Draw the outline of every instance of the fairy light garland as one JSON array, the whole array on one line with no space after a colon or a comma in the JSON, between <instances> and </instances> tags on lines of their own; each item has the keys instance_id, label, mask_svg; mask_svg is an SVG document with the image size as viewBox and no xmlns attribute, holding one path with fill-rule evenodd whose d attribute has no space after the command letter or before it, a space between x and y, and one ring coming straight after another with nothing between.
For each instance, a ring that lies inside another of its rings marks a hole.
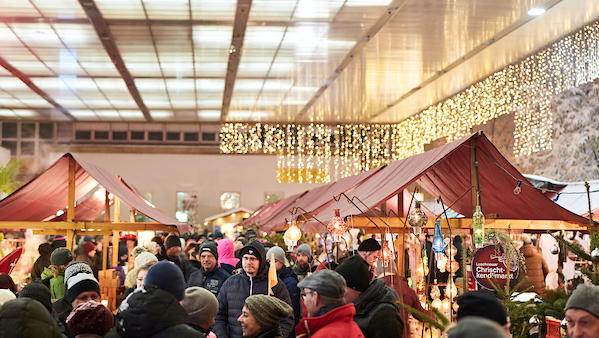
<instances>
[{"instance_id":1,"label":"fairy light garland","mask_svg":"<svg viewBox=\"0 0 599 338\"><path fill-rule=\"evenodd\" d=\"M595 22L565 37L517 63L510 65L447 99L429 107L420 113L396 124L348 124L344 125L302 124L270 124L227 123L222 126L220 137L220 150L226 154L240 154L261 153L278 155L278 167L306 170L307 176L298 176L300 182L327 182L345 177L424 152L424 145L443 137L450 142L469 134L472 128L506 114L513 114L515 127L513 152L516 158L552 148L552 114L550 110L551 97L564 91L592 81L599 78L599 23Z\"/></svg>"}]
</instances>

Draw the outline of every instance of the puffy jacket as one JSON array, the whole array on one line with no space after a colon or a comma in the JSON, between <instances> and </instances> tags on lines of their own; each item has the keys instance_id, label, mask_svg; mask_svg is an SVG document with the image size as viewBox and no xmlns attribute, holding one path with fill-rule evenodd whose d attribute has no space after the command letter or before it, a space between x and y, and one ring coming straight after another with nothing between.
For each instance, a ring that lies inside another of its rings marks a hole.
<instances>
[{"instance_id":1,"label":"puffy jacket","mask_svg":"<svg viewBox=\"0 0 599 338\"><path fill-rule=\"evenodd\" d=\"M549 271L548 265L547 264L543 257L535 246L531 244L525 244L520 248L520 252L524 255L526 268L525 272L521 269L518 281L521 281L525 276L528 277L520 286L520 290L522 291L532 286L530 292L534 292L541 296L545 297L547 296L545 283L545 279Z\"/></svg>"},{"instance_id":2,"label":"puffy jacket","mask_svg":"<svg viewBox=\"0 0 599 338\"><path fill-rule=\"evenodd\" d=\"M260 264L256 277L249 277L243 269L241 273L229 277L222 286L217 298L219 302L219 310L215 318L215 323L212 328L214 333L220 338L242 338L242 329L240 323L237 322L237 318L241 315L242 309L245 303L245 299L251 295L258 294L268 294L268 281L267 277L268 265L265 259L266 253L262 244L256 241L246 244L256 250L256 256L260 259ZM279 278L277 283L272 289L275 296L292 306L288 291L283 282ZM293 329L293 314L281 321L281 331L286 338Z\"/></svg>"},{"instance_id":3,"label":"puffy jacket","mask_svg":"<svg viewBox=\"0 0 599 338\"><path fill-rule=\"evenodd\" d=\"M217 242L217 248L219 259L218 257L218 262L221 266L224 263L235 267L239 260L238 258L235 258L234 250L234 246L233 242L229 239L223 239Z\"/></svg>"},{"instance_id":4,"label":"puffy jacket","mask_svg":"<svg viewBox=\"0 0 599 338\"><path fill-rule=\"evenodd\" d=\"M356 309L354 320L356 322L366 338L377 338L400 337L403 335L403 323L399 314L399 309L396 303L399 299L397 293L391 288L386 286L385 281L380 279L376 279L369 285L371 286L353 301Z\"/></svg>"},{"instance_id":5,"label":"puffy jacket","mask_svg":"<svg viewBox=\"0 0 599 338\"><path fill-rule=\"evenodd\" d=\"M298 283L298 277L296 273L289 267L283 266L277 273L278 278L283 281L289 293L292 304L293 311L295 320L294 323L294 327L298 324L301 317L301 302L300 290L297 285ZM290 337L294 337L294 330L290 336Z\"/></svg>"},{"instance_id":6,"label":"puffy jacket","mask_svg":"<svg viewBox=\"0 0 599 338\"><path fill-rule=\"evenodd\" d=\"M33 337L40 338L61 338L61 333L56 323L46 308L39 302L30 298L19 298L8 302L3 305L0 311L0 337L5 338L29 338Z\"/></svg>"},{"instance_id":7,"label":"puffy jacket","mask_svg":"<svg viewBox=\"0 0 599 338\"><path fill-rule=\"evenodd\" d=\"M199 270L193 266L188 260L178 257L171 259L167 256L165 247L163 244L160 251L156 256L159 261L167 260L172 262L178 266L183 273L186 282L188 280L190 275L194 272Z\"/></svg>"},{"instance_id":8,"label":"puffy jacket","mask_svg":"<svg viewBox=\"0 0 599 338\"><path fill-rule=\"evenodd\" d=\"M159 338L164 338L171 337L182 338L203 337L203 335L186 324L188 317L186 310L181 306L175 297L166 291L159 289L152 285L136 289L120 306L115 319L115 327L104 337L109 338L132 338L136 337Z\"/></svg>"},{"instance_id":9,"label":"puffy jacket","mask_svg":"<svg viewBox=\"0 0 599 338\"><path fill-rule=\"evenodd\" d=\"M220 267L216 267L212 270L207 272L202 268L195 272L190 275L188 282L188 287L194 286L198 286L206 289L213 293L216 298L223 284L230 276L230 274Z\"/></svg>"},{"instance_id":10,"label":"puffy jacket","mask_svg":"<svg viewBox=\"0 0 599 338\"><path fill-rule=\"evenodd\" d=\"M355 312L355 308L353 304L348 304L335 308L321 316L302 319L295 329L296 333L296 337L301 338L307 337L318 338L364 338L363 333L353 319Z\"/></svg>"},{"instance_id":11,"label":"puffy jacket","mask_svg":"<svg viewBox=\"0 0 599 338\"><path fill-rule=\"evenodd\" d=\"M66 298L64 295L63 297L59 299L52 304L53 309L60 322L62 326L63 332L67 337L72 338L76 337L76 333L70 330L67 325L66 322L67 319L72 310L73 310L70 302Z\"/></svg>"},{"instance_id":12,"label":"puffy jacket","mask_svg":"<svg viewBox=\"0 0 599 338\"><path fill-rule=\"evenodd\" d=\"M51 268L45 268L41 276L43 281L48 280L49 282L49 288L51 292L51 299L54 300L59 299L63 297L65 293L64 271L57 276L53 277Z\"/></svg>"}]
</instances>

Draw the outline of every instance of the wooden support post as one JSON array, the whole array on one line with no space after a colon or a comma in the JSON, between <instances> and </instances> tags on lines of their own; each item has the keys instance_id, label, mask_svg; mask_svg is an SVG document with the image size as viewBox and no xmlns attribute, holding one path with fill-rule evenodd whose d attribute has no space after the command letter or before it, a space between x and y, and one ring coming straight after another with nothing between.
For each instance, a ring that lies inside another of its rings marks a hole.
<instances>
[{"instance_id":1,"label":"wooden support post","mask_svg":"<svg viewBox=\"0 0 599 338\"><path fill-rule=\"evenodd\" d=\"M103 242L102 240L103 245L102 258L103 258L102 263L102 270L104 270L108 269L108 257L109 241L109 237L108 235L104 235L103 238Z\"/></svg>"},{"instance_id":2,"label":"wooden support post","mask_svg":"<svg viewBox=\"0 0 599 338\"><path fill-rule=\"evenodd\" d=\"M113 231L113 240L112 263L112 267L114 267L118 266L118 258L119 258L118 254L119 248L119 232L117 231Z\"/></svg>"},{"instance_id":3,"label":"wooden support post","mask_svg":"<svg viewBox=\"0 0 599 338\"><path fill-rule=\"evenodd\" d=\"M74 230L70 229L67 229L66 232L66 246L72 253L73 249L73 244L74 234Z\"/></svg>"},{"instance_id":4,"label":"wooden support post","mask_svg":"<svg viewBox=\"0 0 599 338\"><path fill-rule=\"evenodd\" d=\"M107 270L103 270L99 272L99 282L101 290L101 295L102 301L107 301L106 307L113 312L116 310L116 296L117 292L118 280L116 274L116 270L112 269Z\"/></svg>"}]
</instances>

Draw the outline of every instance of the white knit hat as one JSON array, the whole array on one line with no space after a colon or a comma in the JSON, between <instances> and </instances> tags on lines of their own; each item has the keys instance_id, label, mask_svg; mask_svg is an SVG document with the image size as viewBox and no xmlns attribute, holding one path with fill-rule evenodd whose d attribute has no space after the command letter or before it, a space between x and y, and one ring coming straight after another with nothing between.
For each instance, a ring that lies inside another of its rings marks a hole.
<instances>
[{"instance_id":1,"label":"white knit hat","mask_svg":"<svg viewBox=\"0 0 599 338\"><path fill-rule=\"evenodd\" d=\"M16 297L14 293L8 289L0 289L0 307L5 303L11 300L16 299Z\"/></svg>"},{"instance_id":2,"label":"white knit hat","mask_svg":"<svg viewBox=\"0 0 599 338\"><path fill-rule=\"evenodd\" d=\"M148 252L142 252L135 258L135 262L134 266L137 267L135 268L140 267L149 263L154 263L158 262L158 261L155 255Z\"/></svg>"}]
</instances>

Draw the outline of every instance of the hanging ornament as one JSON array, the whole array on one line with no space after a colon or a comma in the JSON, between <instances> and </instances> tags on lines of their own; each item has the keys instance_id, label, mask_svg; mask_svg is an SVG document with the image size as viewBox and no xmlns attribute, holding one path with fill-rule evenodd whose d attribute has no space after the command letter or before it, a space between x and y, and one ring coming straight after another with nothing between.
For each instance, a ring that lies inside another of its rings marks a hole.
<instances>
[{"instance_id":1,"label":"hanging ornament","mask_svg":"<svg viewBox=\"0 0 599 338\"><path fill-rule=\"evenodd\" d=\"M437 279L434 279L434 282L431 288L431 290L430 294L431 298L440 298L441 294L440 290L438 286L438 282Z\"/></svg>"},{"instance_id":2,"label":"hanging ornament","mask_svg":"<svg viewBox=\"0 0 599 338\"><path fill-rule=\"evenodd\" d=\"M299 227L297 226L297 222L295 221L291 221L287 223L288 227L288 228L284 234L284 240L290 250L291 250L297 245L297 241L301 238L301 231Z\"/></svg>"},{"instance_id":3,"label":"hanging ornament","mask_svg":"<svg viewBox=\"0 0 599 338\"><path fill-rule=\"evenodd\" d=\"M412 270L408 270L407 277L408 275L407 280L408 286L411 288L413 288L413 281L411 271Z\"/></svg>"},{"instance_id":4,"label":"hanging ornament","mask_svg":"<svg viewBox=\"0 0 599 338\"><path fill-rule=\"evenodd\" d=\"M452 259L446 263L446 270L452 272L450 273L454 273L458 271L460 267L458 262L454 259Z\"/></svg>"},{"instance_id":5,"label":"hanging ornament","mask_svg":"<svg viewBox=\"0 0 599 338\"><path fill-rule=\"evenodd\" d=\"M336 243L340 241L340 236L346 233L348 229L348 226L346 222L340 217L340 213L339 209L335 209L335 215L328 224L327 227L328 232L332 235L333 239Z\"/></svg>"},{"instance_id":6,"label":"hanging ornament","mask_svg":"<svg viewBox=\"0 0 599 338\"><path fill-rule=\"evenodd\" d=\"M453 305L453 307L452 307L455 312L457 313L457 312L459 308L459 306L457 302L454 302Z\"/></svg>"},{"instance_id":7,"label":"hanging ornament","mask_svg":"<svg viewBox=\"0 0 599 338\"><path fill-rule=\"evenodd\" d=\"M423 308L426 308L427 304L426 305L427 297L427 296L423 294L422 294L418 296L418 298Z\"/></svg>"},{"instance_id":8,"label":"hanging ornament","mask_svg":"<svg viewBox=\"0 0 599 338\"><path fill-rule=\"evenodd\" d=\"M420 264L419 265L416 270L416 274L419 276L427 276L429 273L429 269L426 265Z\"/></svg>"},{"instance_id":9,"label":"hanging ornament","mask_svg":"<svg viewBox=\"0 0 599 338\"><path fill-rule=\"evenodd\" d=\"M425 213L421 210L421 202L416 200L415 205L415 209L411 211L407 218L409 225L415 228L420 228L427 224L428 218Z\"/></svg>"},{"instance_id":10,"label":"hanging ornament","mask_svg":"<svg viewBox=\"0 0 599 338\"><path fill-rule=\"evenodd\" d=\"M593 259L594 260L595 260L599 259L599 248L596 248L592 250L590 254Z\"/></svg>"},{"instance_id":11,"label":"hanging ornament","mask_svg":"<svg viewBox=\"0 0 599 338\"><path fill-rule=\"evenodd\" d=\"M425 292L425 283L424 278L421 277L417 283L416 288L418 294L421 294Z\"/></svg>"},{"instance_id":12,"label":"hanging ornament","mask_svg":"<svg viewBox=\"0 0 599 338\"><path fill-rule=\"evenodd\" d=\"M441 253L445 252L445 245L441 231L440 225L440 221L438 220L436 221L435 222L435 229L433 241L432 246L432 250L436 253Z\"/></svg>"},{"instance_id":13,"label":"hanging ornament","mask_svg":"<svg viewBox=\"0 0 599 338\"><path fill-rule=\"evenodd\" d=\"M442 309L445 311L449 311L450 307L451 309L451 304L448 298L444 298L442 302Z\"/></svg>"},{"instance_id":14,"label":"hanging ornament","mask_svg":"<svg viewBox=\"0 0 599 338\"><path fill-rule=\"evenodd\" d=\"M513 191L515 195L519 195L522 189L521 188L522 182L523 181L519 180L518 179L517 184Z\"/></svg>"},{"instance_id":15,"label":"hanging ornament","mask_svg":"<svg viewBox=\"0 0 599 338\"><path fill-rule=\"evenodd\" d=\"M437 267L441 273L444 273L446 270L446 265L448 262L448 260L445 254L441 253L439 254L435 254L435 257L439 257L436 260L437 263Z\"/></svg>"},{"instance_id":16,"label":"hanging ornament","mask_svg":"<svg viewBox=\"0 0 599 338\"><path fill-rule=\"evenodd\" d=\"M553 244L550 249L551 254L557 255L559 252L559 246L557 244Z\"/></svg>"},{"instance_id":17,"label":"hanging ornament","mask_svg":"<svg viewBox=\"0 0 599 338\"><path fill-rule=\"evenodd\" d=\"M381 259L383 263L384 267L388 267L393 258L393 253L391 249L389 248L388 241L385 240L385 241L382 248L381 255Z\"/></svg>"},{"instance_id":18,"label":"hanging ornament","mask_svg":"<svg viewBox=\"0 0 599 338\"><path fill-rule=\"evenodd\" d=\"M448 298L452 300L457 296L457 288L455 284L451 278L450 279L445 289L445 294L446 298Z\"/></svg>"},{"instance_id":19,"label":"hanging ornament","mask_svg":"<svg viewBox=\"0 0 599 338\"><path fill-rule=\"evenodd\" d=\"M474 243L477 248L481 248L484 243L485 223L485 218L483 214L479 205L477 205L475 212L472 216L473 227L474 237Z\"/></svg>"}]
</instances>

